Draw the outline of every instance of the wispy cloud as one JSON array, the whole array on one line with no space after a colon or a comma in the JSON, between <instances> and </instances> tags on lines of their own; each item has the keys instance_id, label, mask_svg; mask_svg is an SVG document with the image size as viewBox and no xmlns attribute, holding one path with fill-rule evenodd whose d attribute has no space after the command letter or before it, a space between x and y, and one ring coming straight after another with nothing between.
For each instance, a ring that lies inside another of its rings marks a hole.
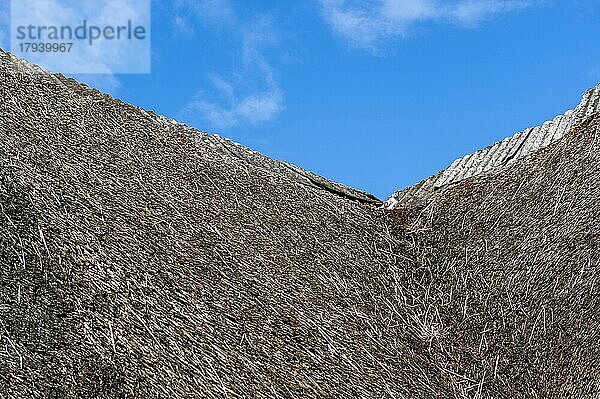
<instances>
[{"instance_id":1,"label":"wispy cloud","mask_svg":"<svg viewBox=\"0 0 600 399\"><path fill-rule=\"evenodd\" d=\"M246 21L240 21L231 8L223 4L218 16L214 13L203 14L203 18L215 18L227 22L219 25L218 30L226 29L220 34L236 38L236 58L242 61L238 68L226 74L208 74L208 86L200 90L181 112L185 115L194 115L210 128L225 129L248 124L256 125L270 121L277 117L284 108L284 94L276 77L276 72L266 55L268 49L277 44L278 38L273 29L271 19L267 16L256 16ZM207 0L207 3L224 2L226 0ZM208 4L196 4L197 7L208 7Z\"/></svg>"},{"instance_id":2,"label":"wispy cloud","mask_svg":"<svg viewBox=\"0 0 600 399\"><path fill-rule=\"evenodd\" d=\"M449 10L449 18L454 21L461 24L470 25L477 24L494 16L500 14L522 10L541 2L530 0L505 0L501 1L495 0L465 0L457 2L455 6Z\"/></svg>"},{"instance_id":3,"label":"wispy cloud","mask_svg":"<svg viewBox=\"0 0 600 399\"><path fill-rule=\"evenodd\" d=\"M194 100L186 106L184 113L199 113L201 118L215 128L224 129L249 123L255 125L268 121L276 117L283 108L283 92L277 87L269 88L265 91L248 94L244 96L238 96L232 83L215 78L213 82L217 98L206 91L199 92Z\"/></svg>"},{"instance_id":4,"label":"wispy cloud","mask_svg":"<svg viewBox=\"0 0 600 399\"><path fill-rule=\"evenodd\" d=\"M196 32L194 26L198 20L204 27L218 28L221 27L230 28L234 21L235 17L233 6L229 0L175 0L174 5L171 9L175 11L171 15L173 27L187 36L193 36Z\"/></svg>"},{"instance_id":5,"label":"wispy cloud","mask_svg":"<svg viewBox=\"0 0 600 399\"><path fill-rule=\"evenodd\" d=\"M500 14L520 10L541 2L534 0L458 0L452 1L430 0L320 0L323 15L336 33L350 42L353 46L375 49L380 41L392 37L402 37L413 27L419 24L428 22L449 23L465 26L474 26L488 19Z\"/></svg>"},{"instance_id":6,"label":"wispy cloud","mask_svg":"<svg viewBox=\"0 0 600 399\"><path fill-rule=\"evenodd\" d=\"M195 30L190 20L182 15L174 15L171 21L173 26L178 33L181 33L187 37L193 37L195 34Z\"/></svg>"}]
</instances>

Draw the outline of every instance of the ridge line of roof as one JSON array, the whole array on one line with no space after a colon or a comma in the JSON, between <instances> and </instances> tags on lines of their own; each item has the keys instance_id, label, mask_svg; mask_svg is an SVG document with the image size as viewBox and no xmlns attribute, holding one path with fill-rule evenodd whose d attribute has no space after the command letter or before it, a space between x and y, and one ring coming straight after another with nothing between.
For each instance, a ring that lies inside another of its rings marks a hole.
<instances>
[{"instance_id":1,"label":"ridge line of roof","mask_svg":"<svg viewBox=\"0 0 600 399\"><path fill-rule=\"evenodd\" d=\"M415 200L419 201L427 198L435 191L441 190L473 177L488 174L509 167L518 160L527 158L539 150L558 141L585 118L600 109L600 83L593 88L586 90L580 103L574 108L540 125L522 130L485 148L466 155L455 160L449 167L430 177L416 184L395 192L385 201L383 207L389 209L401 207Z\"/></svg>"},{"instance_id":2,"label":"ridge line of roof","mask_svg":"<svg viewBox=\"0 0 600 399\"><path fill-rule=\"evenodd\" d=\"M57 83L81 96L87 95L100 96L134 110L151 119L163 129L175 128L180 129L189 137L198 143L209 137L217 141L227 151L241 161L250 163L258 167L272 171L282 167L289 173L297 176L296 180L308 182L313 187L352 200L362 203L380 205L383 201L367 192L338 183L292 164L271 158L234 141L216 134L205 132L152 111L126 102L60 73L52 73L13 54L0 48L0 61L7 57L12 63L11 67L17 68L18 72L43 76L51 79ZM252 162L253 158L258 158L259 162ZM232 146L237 151L232 151Z\"/></svg>"}]
</instances>

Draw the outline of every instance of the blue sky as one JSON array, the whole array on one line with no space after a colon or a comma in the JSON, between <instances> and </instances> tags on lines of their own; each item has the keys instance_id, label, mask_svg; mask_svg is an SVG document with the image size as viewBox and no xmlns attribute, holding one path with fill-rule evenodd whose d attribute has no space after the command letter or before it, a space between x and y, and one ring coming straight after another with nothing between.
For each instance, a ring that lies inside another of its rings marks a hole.
<instances>
[{"instance_id":1,"label":"blue sky","mask_svg":"<svg viewBox=\"0 0 600 399\"><path fill-rule=\"evenodd\" d=\"M225 136L270 156L290 162L324 176L385 198L397 189L413 184L448 166L456 158L490 144L527 127L536 125L576 105L585 89L600 82L600 0L563 1L419 0L308 0L304 1L158 0L152 2L152 73L139 75L86 75L76 76L120 98L207 131ZM6 3L0 9L0 23L7 21ZM6 36L0 33L0 44L6 47Z\"/></svg>"}]
</instances>

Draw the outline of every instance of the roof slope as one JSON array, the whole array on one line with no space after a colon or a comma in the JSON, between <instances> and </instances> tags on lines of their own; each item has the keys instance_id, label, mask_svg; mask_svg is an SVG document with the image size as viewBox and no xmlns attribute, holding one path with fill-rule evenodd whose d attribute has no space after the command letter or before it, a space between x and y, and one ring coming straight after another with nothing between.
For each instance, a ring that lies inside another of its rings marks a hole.
<instances>
[{"instance_id":1,"label":"roof slope","mask_svg":"<svg viewBox=\"0 0 600 399\"><path fill-rule=\"evenodd\" d=\"M596 114L544 151L516 164L512 172L476 177L438 193L426 208L414 207L388 212L360 200L352 189L342 193L312 175L308 181L287 166L121 102L72 81L38 71L5 54L0 56L0 394L10 397L344 398L595 397L600 393L599 240L597 235L600 158Z\"/></svg>"},{"instance_id":2,"label":"roof slope","mask_svg":"<svg viewBox=\"0 0 600 399\"><path fill-rule=\"evenodd\" d=\"M461 182L430 197L425 208L409 208L410 229L421 232L415 244L430 274L423 289L429 296L420 303L421 312L432 322L432 350L456 383L469 390L467 397L494 397L592 398L600 396L600 238L600 208L597 203L600 196L600 115L594 114L556 143L492 175L483 175Z\"/></svg>"},{"instance_id":3,"label":"roof slope","mask_svg":"<svg viewBox=\"0 0 600 399\"><path fill-rule=\"evenodd\" d=\"M235 158L242 164L249 163L268 170L272 170L285 174L291 179L306 185L314 186L363 203L380 204L380 200L371 194L333 182L315 174L288 163L271 159L259 153L232 141L214 134L209 134L201 132L160 115L128 104L121 103L123 106L142 114L144 118L151 120L162 129L176 128L185 132L196 140L202 141L204 145L210 146ZM61 74L49 74L38 67L0 49L0 57L6 68L10 69L15 73L21 75L36 75L47 82L57 83L65 87L70 92L79 96L103 97L110 98L102 93Z\"/></svg>"},{"instance_id":4,"label":"roof slope","mask_svg":"<svg viewBox=\"0 0 600 399\"><path fill-rule=\"evenodd\" d=\"M386 217L375 208L293 178L287 169L242 162L214 138L207 140L181 124L157 123L155 116L80 86L76 91L46 73L24 73L4 56L1 72L0 99L0 338L0 391L11 397L265 397L367 397L373 395L447 391L434 370L427 370L427 352L421 345L400 337L411 334L386 322L391 312L381 308L394 281L409 269L402 241L392 236Z\"/></svg>"}]
</instances>

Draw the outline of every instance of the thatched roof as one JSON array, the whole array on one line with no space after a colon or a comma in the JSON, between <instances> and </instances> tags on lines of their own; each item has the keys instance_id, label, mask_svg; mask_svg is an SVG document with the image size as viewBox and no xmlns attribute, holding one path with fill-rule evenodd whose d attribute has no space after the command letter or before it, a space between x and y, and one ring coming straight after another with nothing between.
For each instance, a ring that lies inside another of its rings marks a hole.
<instances>
[{"instance_id":1,"label":"thatched roof","mask_svg":"<svg viewBox=\"0 0 600 399\"><path fill-rule=\"evenodd\" d=\"M558 141L504 172L471 178L437 194L426 206L384 212L370 197L297 170L122 102L59 76L24 70L16 59L0 53L0 397L179 398L339 398L596 397L600 392L600 310L598 207L600 160L596 113Z\"/></svg>"}]
</instances>

